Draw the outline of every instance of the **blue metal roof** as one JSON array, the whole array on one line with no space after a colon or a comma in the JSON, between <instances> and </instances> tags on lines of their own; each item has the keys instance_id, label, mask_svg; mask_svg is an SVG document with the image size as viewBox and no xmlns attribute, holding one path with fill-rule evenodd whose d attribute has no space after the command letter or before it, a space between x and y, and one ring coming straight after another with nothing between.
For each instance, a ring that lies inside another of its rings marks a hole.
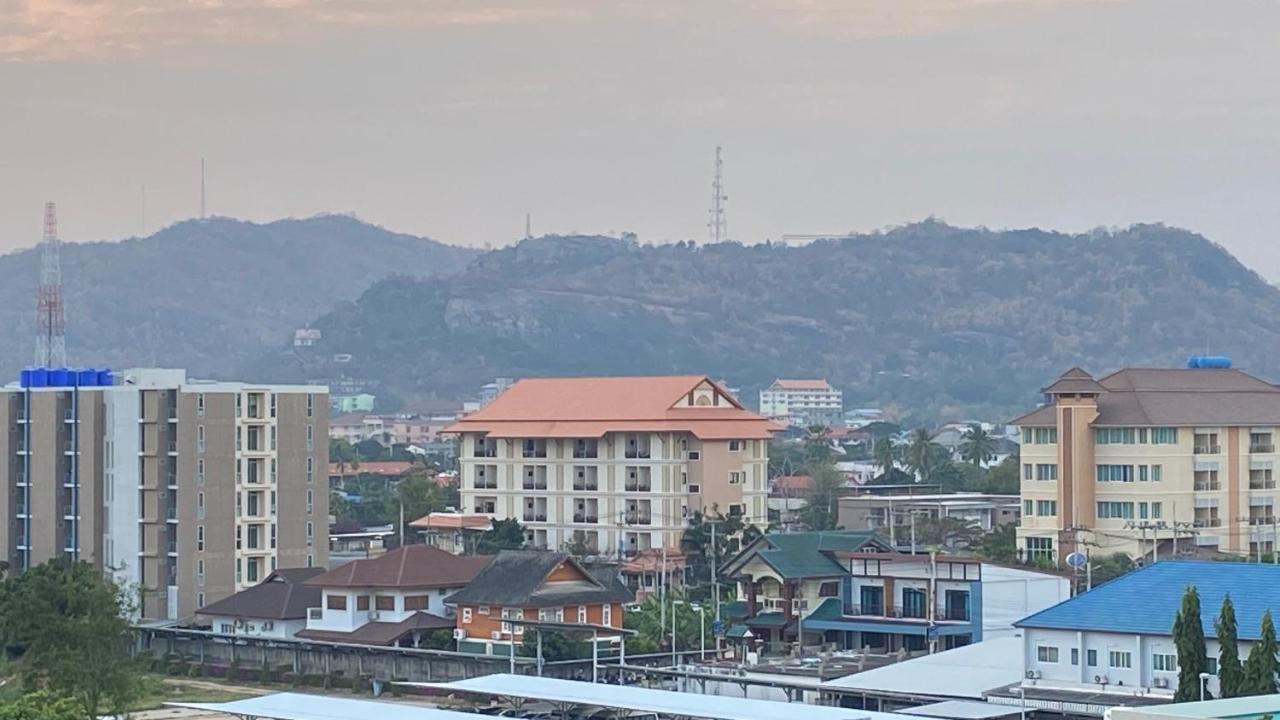
<instances>
[{"instance_id":1,"label":"blue metal roof","mask_svg":"<svg viewBox=\"0 0 1280 720\"><path fill-rule=\"evenodd\" d=\"M1016 627L1076 630L1169 636L1186 588L1194 585L1200 594L1202 623L1206 637L1216 637L1214 625L1224 597L1230 593L1235 609L1239 639L1258 640L1263 612L1268 609L1280 609L1280 565L1233 562L1198 561L1162 561L1131 572L1082 594L1034 614L1015 623Z\"/></svg>"}]
</instances>

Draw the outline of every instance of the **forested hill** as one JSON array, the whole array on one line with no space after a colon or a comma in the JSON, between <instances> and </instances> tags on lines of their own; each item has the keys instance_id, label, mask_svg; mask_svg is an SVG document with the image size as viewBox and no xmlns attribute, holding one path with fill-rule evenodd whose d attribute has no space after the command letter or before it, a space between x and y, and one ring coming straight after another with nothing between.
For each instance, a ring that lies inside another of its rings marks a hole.
<instances>
[{"instance_id":1,"label":"forested hill","mask_svg":"<svg viewBox=\"0 0 1280 720\"><path fill-rule=\"evenodd\" d=\"M291 331L332 308L338 301L356 298L374 282L395 273L423 276L458 270L475 257L478 251L449 246L427 239L395 233L342 216L325 216L258 224L220 218L179 223L146 238L111 242L64 244L61 252L66 305L68 358L71 364L98 366L155 365L186 368L199 375L227 375L244 359L258 356L291 335ZM0 256L0 378L10 379L33 360L35 300L40 254L35 248Z\"/></svg>"},{"instance_id":2,"label":"forested hill","mask_svg":"<svg viewBox=\"0 0 1280 720\"><path fill-rule=\"evenodd\" d=\"M1183 230L1151 225L1073 235L1032 230L1004 231L961 229L930 221L880 233L793 247L774 245L648 246L602 237L543 237L485 254L458 275L427 280L396 277L375 284L356 301L343 303L313 324L324 332L324 342L300 355L285 348L256 362L255 370L285 377L352 377L378 380L383 397L460 396L496 376L698 372L713 374L750 394L776 377L825 377L847 392L846 405L894 404L923 417L1007 417L1035 403L1037 390L1072 364L1099 371L1130 365L1180 365L1188 353L1224 353L1263 377L1280 377L1280 292L1207 239Z\"/></svg>"}]
</instances>

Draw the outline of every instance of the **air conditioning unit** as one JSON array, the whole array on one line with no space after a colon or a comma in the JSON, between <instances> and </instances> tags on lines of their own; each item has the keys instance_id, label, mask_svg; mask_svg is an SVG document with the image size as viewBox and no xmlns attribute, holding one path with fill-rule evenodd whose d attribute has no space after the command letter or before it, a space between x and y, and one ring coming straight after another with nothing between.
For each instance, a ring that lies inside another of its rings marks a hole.
<instances>
[{"instance_id":1,"label":"air conditioning unit","mask_svg":"<svg viewBox=\"0 0 1280 720\"><path fill-rule=\"evenodd\" d=\"M1109 679L1105 676L1101 675L1095 675L1094 682L1101 685L1106 685L1109 683Z\"/></svg>"},{"instance_id":2,"label":"air conditioning unit","mask_svg":"<svg viewBox=\"0 0 1280 720\"><path fill-rule=\"evenodd\" d=\"M1162 677L1158 677L1154 679L1154 686L1158 688L1168 688L1169 682L1167 678Z\"/></svg>"},{"instance_id":3,"label":"air conditioning unit","mask_svg":"<svg viewBox=\"0 0 1280 720\"><path fill-rule=\"evenodd\" d=\"M494 630L496 631L491 631L491 640L500 640L502 637L502 632Z\"/></svg>"},{"instance_id":4,"label":"air conditioning unit","mask_svg":"<svg viewBox=\"0 0 1280 720\"><path fill-rule=\"evenodd\" d=\"M461 628L455 628L452 633L453 640L462 640L466 639L467 635L466 631Z\"/></svg>"},{"instance_id":5,"label":"air conditioning unit","mask_svg":"<svg viewBox=\"0 0 1280 720\"><path fill-rule=\"evenodd\" d=\"M378 610L373 610L369 612L368 616L371 621L375 621L380 618L380 614Z\"/></svg>"},{"instance_id":6,"label":"air conditioning unit","mask_svg":"<svg viewBox=\"0 0 1280 720\"><path fill-rule=\"evenodd\" d=\"M1026 670L1025 677L1033 680L1041 678L1041 672L1033 669L1034 670Z\"/></svg>"}]
</instances>

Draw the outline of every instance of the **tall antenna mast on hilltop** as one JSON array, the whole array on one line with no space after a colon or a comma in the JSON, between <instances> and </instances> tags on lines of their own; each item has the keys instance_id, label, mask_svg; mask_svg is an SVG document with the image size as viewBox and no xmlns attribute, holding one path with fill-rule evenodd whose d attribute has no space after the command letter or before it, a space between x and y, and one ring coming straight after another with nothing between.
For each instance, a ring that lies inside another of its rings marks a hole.
<instances>
[{"instance_id":1,"label":"tall antenna mast on hilltop","mask_svg":"<svg viewBox=\"0 0 1280 720\"><path fill-rule=\"evenodd\" d=\"M717 243L728 239L726 211L724 205L728 198L724 191L722 175L722 147L717 145L715 153L712 206L709 211L710 217L708 224L710 240Z\"/></svg>"},{"instance_id":2,"label":"tall antenna mast on hilltop","mask_svg":"<svg viewBox=\"0 0 1280 720\"><path fill-rule=\"evenodd\" d=\"M37 300L37 310L36 365L44 367L62 367L66 365L65 324L60 265L60 241L58 235L55 203L49 201L45 206L44 231L41 243L41 274Z\"/></svg>"},{"instance_id":3,"label":"tall antenna mast on hilltop","mask_svg":"<svg viewBox=\"0 0 1280 720\"><path fill-rule=\"evenodd\" d=\"M201 161L200 194L200 216L201 220L206 219L206 193L205 170L205 160L202 156Z\"/></svg>"}]
</instances>

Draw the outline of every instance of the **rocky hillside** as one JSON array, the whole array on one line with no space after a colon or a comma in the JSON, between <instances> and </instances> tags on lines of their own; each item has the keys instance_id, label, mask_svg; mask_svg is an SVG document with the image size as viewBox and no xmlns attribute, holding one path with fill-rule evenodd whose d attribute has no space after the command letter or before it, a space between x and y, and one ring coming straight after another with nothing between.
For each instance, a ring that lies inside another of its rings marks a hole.
<instances>
[{"instance_id":1,"label":"rocky hillside","mask_svg":"<svg viewBox=\"0 0 1280 720\"><path fill-rule=\"evenodd\" d=\"M601 237L545 237L485 254L457 275L426 280L398 276L376 283L355 301L342 303L313 323L325 333L323 343L300 353L285 348L253 363L254 370L283 378L344 376L376 380L384 397L460 396L495 376L702 372L725 378L748 396L778 375L826 377L847 392L847 405L892 404L920 417L1007 416L1036 402L1036 390L1072 364L1100 371L1127 365L1179 365L1188 353L1223 353L1265 377L1280 377L1280 293L1214 243L1192 233L1156 225L1072 235L1032 230L998 232L925 222L883 233L819 242L802 247L678 244L653 247Z\"/></svg>"},{"instance_id":2,"label":"rocky hillside","mask_svg":"<svg viewBox=\"0 0 1280 720\"><path fill-rule=\"evenodd\" d=\"M395 233L345 217L326 216L300 220L285 220L263 225L220 218L179 223L144 239L64 245L62 251L69 363L118 367L143 364L185 368L202 375L227 375L240 362L279 345L292 331L341 302L359 297L371 284L394 273L421 277L457 271L473 259L476 251L444 245L427 239ZM0 377L9 378L33 360L35 299L40 251L30 248L0 257Z\"/></svg>"}]
</instances>

